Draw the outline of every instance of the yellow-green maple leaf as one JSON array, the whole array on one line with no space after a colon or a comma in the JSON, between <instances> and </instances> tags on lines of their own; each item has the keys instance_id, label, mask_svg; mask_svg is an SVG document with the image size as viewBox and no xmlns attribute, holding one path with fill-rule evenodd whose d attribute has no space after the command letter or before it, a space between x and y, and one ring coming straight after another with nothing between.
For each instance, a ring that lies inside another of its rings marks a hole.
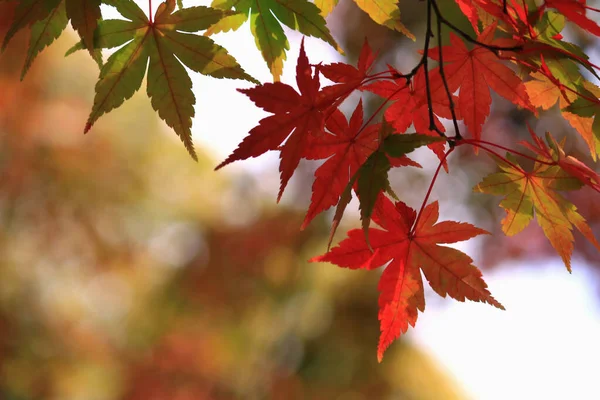
<instances>
[{"instance_id":1,"label":"yellow-green maple leaf","mask_svg":"<svg viewBox=\"0 0 600 400\"><path fill-rule=\"evenodd\" d=\"M400 32L415 41L414 35L401 23L400 16L399 0L354 0L358 7L368 14L373 21L379 24ZM315 0L314 3L321 11L321 15L325 17L332 11L334 7L338 4L339 0Z\"/></svg>"},{"instance_id":2,"label":"yellow-green maple leaf","mask_svg":"<svg viewBox=\"0 0 600 400\"><path fill-rule=\"evenodd\" d=\"M95 89L96 93L93 106L85 129L86 133L99 117L117 107L132 96L140 87L148 66L147 93L151 100L152 106L163 120L178 134L192 157L196 158L191 136L191 128L194 111L195 97L192 91L192 82L183 65L197 72L219 78L230 78L243 79L258 83L255 79L246 74L233 57L209 38L188 33L204 30L223 17L224 11L202 6L185 8L173 13L176 5L175 0L167 0L158 7L153 21L149 21L144 12L132 0L104 0L109 4L114 5L120 13L131 21L117 20L102 20L94 36L94 48L109 48L124 45L111 56L102 68Z\"/></svg>"},{"instance_id":3,"label":"yellow-green maple leaf","mask_svg":"<svg viewBox=\"0 0 600 400\"><path fill-rule=\"evenodd\" d=\"M398 31L410 38L414 41L415 39L414 35L400 22L400 15L399 0L354 0L358 7L367 13L373 21L379 24Z\"/></svg>"},{"instance_id":4,"label":"yellow-green maple leaf","mask_svg":"<svg viewBox=\"0 0 600 400\"><path fill-rule=\"evenodd\" d=\"M20 0L16 8L12 23L5 36L2 45L3 51L16 33L28 26L31 30L31 37L26 61L20 78L23 79L37 55L61 35L70 19L72 26L80 36L84 47L88 49L91 55L95 57L93 46L93 36L99 20L101 20L100 0Z\"/></svg>"},{"instance_id":5,"label":"yellow-green maple leaf","mask_svg":"<svg viewBox=\"0 0 600 400\"><path fill-rule=\"evenodd\" d=\"M223 20L217 22L207 32L214 33L230 30L236 30L249 18L251 31L255 39L256 46L260 51L275 81L279 80L283 71L283 64L286 59L286 51L290 49L282 24L307 36L312 36L323 40L342 52L326 25L325 19L321 16L319 8L307 0L213 0L212 7L226 10L234 10L239 14L225 15Z\"/></svg>"},{"instance_id":6,"label":"yellow-green maple leaf","mask_svg":"<svg viewBox=\"0 0 600 400\"><path fill-rule=\"evenodd\" d=\"M566 86L563 90L543 74L535 72L530 76L534 79L524 83L531 102L534 106L546 110L552 107L558 102L562 115L570 124L582 137L590 149L590 153L594 161L595 161L600 150L600 131L594 133L594 116L583 116L571 111L577 111L576 107L570 110L569 105L578 99L577 92L569 90ZM584 80L582 85L584 89L588 90L590 94L597 97L600 93L600 89L590 82ZM596 130L600 128L597 123Z\"/></svg>"},{"instance_id":7,"label":"yellow-green maple leaf","mask_svg":"<svg viewBox=\"0 0 600 400\"><path fill-rule=\"evenodd\" d=\"M572 253L574 237L572 231L574 226L600 250L600 247L585 220L577 211L576 207L557 192L559 190L572 190L581 188L581 182L571 176L556 165L550 165L540 162L536 162L532 172L527 172L517 164L513 157L508 157L507 161L497 160L501 171L487 176L473 190L478 192L505 196L499 205L507 212L506 216L502 221L502 230L508 236L512 236L520 232L529 225L534 216L553 247L561 257L567 268L571 272L570 258Z\"/></svg>"}]
</instances>

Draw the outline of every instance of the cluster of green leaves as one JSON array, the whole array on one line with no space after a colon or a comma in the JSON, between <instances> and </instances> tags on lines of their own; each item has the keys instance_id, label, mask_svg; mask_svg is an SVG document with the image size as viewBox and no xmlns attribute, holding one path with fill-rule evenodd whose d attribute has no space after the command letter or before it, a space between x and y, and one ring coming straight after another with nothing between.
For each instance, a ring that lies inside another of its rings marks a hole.
<instances>
[{"instance_id":1,"label":"cluster of green leaves","mask_svg":"<svg viewBox=\"0 0 600 400\"><path fill-rule=\"evenodd\" d=\"M565 40L561 34L567 23L600 37L600 26L586 15L596 11L583 0L426 0L426 28L420 61L407 73L390 66L382 72L372 73L376 56L366 40L356 66L341 62L327 65L310 63L302 43L296 69L297 89L279 81L289 45L282 25L326 42L341 52L324 18L337 4L338 0L214 0L212 7L176 7L176 0L165 0L151 18L131 0L102 0L117 9L126 20L102 20L97 0L18 0L14 21L4 41L4 47L21 28L31 27L31 42L23 75L39 52L61 34L69 20L82 39L69 52L86 49L101 67L94 103L85 128L86 133L101 115L119 106L139 89L147 70L147 92L158 115L175 130L194 159L191 129L195 100L185 67L212 77L241 79L256 83L256 87L241 90L259 107L272 114L262 120L219 167L276 150L280 153L281 184L278 201L302 159L324 161L315 173L310 204L303 227L321 212L335 206L331 238L354 192L358 199L363 230L355 230L337 247L314 260L332 262L342 267L372 269L389 263L381 277L379 360L390 343L416 322L418 311L425 307L421 271L438 294L462 301L466 298L504 308L490 294L481 274L466 254L439 244L452 243L488 233L469 224L438 220L438 203L428 201L441 168L450 173L447 159L457 147L466 145L493 156L501 170L474 187L477 192L506 196L499 205L507 212L502 224L505 235L515 235L524 229L534 217L570 271L573 248L573 228L577 228L596 248L600 247L585 220L559 191L576 190L585 185L600 192L600 176L591 168L564 151L563 144L548 134L545 142L531 130L532 141L520 143L531 155L482 138L491 109L492 91L536 117L558 103L561 115L580 133L595 161L600 151L599 89L588 77L599 78L596 67L580 47ZM440 160L418 212L400 201L387 178L391 168L422 167L406 155L426 145ZM274 82L261 84L247 74L232 56L209 37L212 33L234 31L247 22ZM414 38L401 22L398 0L354 0L375 22ZM367 119L360 101L348 121L338 107L355 91L370 92L382 98L383 104ZM103 63L101 49L120 47ZM522 167L519 158L534 162L532 171ZM322 77L334 83L322 87ZM384 229L371 228L372 221Z\"/></svg>"}]
</instances>

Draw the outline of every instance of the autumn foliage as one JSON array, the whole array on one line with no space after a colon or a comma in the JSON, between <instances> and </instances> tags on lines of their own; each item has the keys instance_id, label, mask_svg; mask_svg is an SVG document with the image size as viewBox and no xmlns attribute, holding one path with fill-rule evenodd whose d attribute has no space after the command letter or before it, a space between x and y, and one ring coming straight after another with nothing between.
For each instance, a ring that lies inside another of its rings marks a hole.
<instances>
[{"instance_id":1,"label":"autumn foliage","mask_svg":"<svg viewBox=\"0 0 600 400\"><path fill-rule=\"evenodd\" d=\"M536 117L558 103L562 117L582 136L594 161L600 151L599 88L587 78L598 78L597 68L577 45L566 41L562 33L566 25L600 37L600 27L586 14L598 12L582 0L459 0L445 2L426 0L426 29L419 62L411 70L401 70L392 64L382 71L374 71L376 55L366 39L356 66L344 63L325 64L307 58L303 40L296 67L296 85L279 82L289 46L282 24L303 34L321 39L342 51L329 31L325 17L336 5L338 0L214 0L211 7L186 7L169 0L159 6L154 16L148 16L132 0L101 0L120 11L125 20L102 20L99 0L21 0L16 2L13 23L4 38L4 47L21 28L31 28L30 48L23 70L23 76L38 53L60 35L69 21L82 39L69 52L86 49L101 67L93 106L85 127L86 133L100 116L119 106L139 89L146 75L148 95L157 114L178 134L192 157L196 157L190 136L195 100L187 69L217 78L243 79L257 84L254 88L238 90L268 113L218 168L272 151L279 151L281 181L278 202L302 159L323 161L315 173L310 205L301 228L305 227L320 213L335 206L330 242L353 195L358 198L363 230L351 230L341 244L311 261L326 261L351 270L384 267L379 286L380 339L377 353L380 362L387 347L417 321L418 312L425 309L422 274L439 296L478 301L504 308L489 292L480 272L468 255L445 245L488 233L468 223L439 220L439 205L429 197L442 168L452 175L448 160L457 147L470 147L479 157L492 156L500 171L482 178L473 191L501 196L500 206L507 214L501 222L503 232L512 237L527 227L534 218L570 272L575 228L599 250L600 246L584 218L561 192L588 187L600 192L600 176L589 166L564 151L564 140L556 140L551 133L530 131L532 139L507 147L482 134L490 113L493 92ZM407 206L394 191L387 176L391 168L422 167L407 155L425 145L440 159L418 211ZM258 84L225 49L209 38L214 33L235 30L247 22L274 81ZM355 1L376 22L414 38L401 21L401 9L409 4L408 0ZM371 93L381 98L380 106L368 116L359 100L348 120L338 107L357 91ZM104 63L100 49L119 47Z\"/></svg>"}]
</instances>

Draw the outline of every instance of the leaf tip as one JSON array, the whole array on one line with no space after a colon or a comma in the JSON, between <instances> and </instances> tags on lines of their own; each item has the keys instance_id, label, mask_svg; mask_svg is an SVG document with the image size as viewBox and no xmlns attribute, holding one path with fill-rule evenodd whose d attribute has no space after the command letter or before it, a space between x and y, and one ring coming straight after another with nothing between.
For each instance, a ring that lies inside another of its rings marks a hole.
<instances>
[{"instance_id":1,"label":"leaf tip","mask_svg":"<svg viewBox=\"0 0 600 400\"><path fill-rule=\"evenodd\" d=\"M316 256L309 259L308 262L312 263L315 262L319 262L323 261L323 257L325 257L322 255L320 256Z\"/></svg>"},{"instance_id":2,"label":"leaf tip","mask_svg":"<svg viewBox=\"0 0 600 400\"><path fill-rule=\"evenodd\" d=\"M383 359L385 352L389 346L390 343L385 343L380 340L377 350L377 357L378 363L381 363Z\"/></svg>"},{"instance_id":3,"label":"leaf tip","mask_svg":"<svg viewBox=\"0 0 600 400\"><path fill-rule=\"evenodd\" d=\"M307 213L303 222L300 228L301 231L304 231L308 226L312 220L312 215L311 215Z\"/></svg>"},{"instance_id":4,"label":"leaf tip","mask_svg":"<svg viewBox=\"0 0 600 400\"><path fill-rule=\"evenodd\" d=\"M506 308L498 301L493 297L490 294L489 299L489 303L493 306L501 310L506 311Z\"/></svg>"},{"instance_id":5,"label":"leaf tip","mask_svg":"<svg viewBox=\"0 0 600 400\"><path fill-rule=\"evenodd\" d=\"M229 164L229 162L227 158L226 160L222 162L214 168L214 171L217 171L222 168L228 164Z\"/></svg>"},{"instance_id":6,"label":"leaf tip","mask_svg":"<svg viewBox=\"0 0 600 400\"><path fill-rule=\"evenodd\" d=\"M373 253L375 252L370 242L369 236L370 218L363 220L362 227L365 239L365 241L370 252Z\"/></svg>"}]
</instances>

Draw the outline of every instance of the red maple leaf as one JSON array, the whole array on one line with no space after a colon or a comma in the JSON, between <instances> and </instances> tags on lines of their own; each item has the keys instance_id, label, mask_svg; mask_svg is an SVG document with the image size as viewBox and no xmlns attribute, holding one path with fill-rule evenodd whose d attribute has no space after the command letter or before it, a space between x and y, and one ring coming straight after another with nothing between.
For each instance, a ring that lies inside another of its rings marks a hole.
<instances>
[{"instance_id":1,"label":"red maple leaf","mask_svg":"<svg viewBox=\"0 0 600 400\"><path fill-rule=\"evenodd\" d=\"M444 69L450 91L455 92L459 87L458 104L462 118L466 126L476 139L481 139L482 126L489 114L492 100L489 88L493 89L498 94L517 105L535 111L529 100L523 81L491 51L485 47L477 46L470 51L458 36L451 32L450 35L451 45L443 47ZM480 43L492 44L496 24L491 24L476 38ZM433 49L428 53L431 58L439 60L437 49Z\"/></svg>"},{"instance_id":2,"label":"red maple leaf","mask_svg":"<svg viewBox=\"0 0 600 400\"><path fill-rule=\"evenodd\" d=\"M312 74L312 70L304 49L304 41L302 41L296 71L296 80L300 93L290 86L281 82L269 83L248 89L237 89L242 93L246 94L256 105L273 114L263 119L259 123L240 144L236 150L224 161L214 169L219 169L232 162L262 155L267 151L280 149L280 169L281 183L277 201L279 201L288 182L299 163L305 150L309 135L318 136L323 130L325 117L323 111L331 106L334 99L326 100L319 93L320 84L318 73Z\"/></svg>"},{"instance_id":3,"label":"red maple leaf","mask_svg":"<svg viewBox=\"0 0 600 400\"><path fill-rule=\"evenodd\" d=\"M389 263L382 275L378 287L381 293L379 299L379 317L381 334L378 347L378 358L380 362L385 350L394 340L407 331L409 324L415 326L419 310L424 311L425 305L420 269L422 270L431 287L443 298L447 295L462 302L466 299L488 303L500 309L505 308L492 297L476 266L472 266L472 259L460 251L439 244L463 241L487 232L470 224L451 221L437 222L439 215L438 203L434 202L425 207L415 227L416 212L401 202L393 203L386 197L382 195L378 199L372 219L384 229L369 228L370 243L374 252L368 248L363 230L355 229L348 232L348 238L327 253L311 260L331 262L341 267L370 270Z\"/></svg>"},{"instance_id":4,"label":"red maple leaf","mask_svg":"<svg viewBox=\"0 0 600 400\"><path fill-rule=\"evenodd\" d=\"M359 102L348 122L341 111L336 108L326 122L326 127L329 132L311 140L306 149L305 158L314 160L327 159L315 172L315 180L313 184L311 202L301 229L304 229L316 215L338 203L341 195L348 183L360 167L379 146L379 135L381 128L381 124L372 124L363 128L363 110L362 101ZM391 165L395 167L411 165L417 167L421 167L419 164L405 157L390 159Z\"/></svg>"},{"instance_id":5,"label":"red maple leaf","mask_svg":"<svg viewBox=\"0 0 600 400\"><path fill-rule=\"evenodd\" d=\"M469 0L455 0L457 4L462 12L467 18L471 24L475 32L479 34L479 17L477 5L477 1Z\"/></svg>"},{"instance_id":6,"label":"red maple leaf","mask_svg":"<svg viewBox=\"0 0 600 400\"><path fill-rule=\"evenodd\" d=\"M393 80L385 80L376 82L364 88L392 102L385 112L385 118L397 132L403 133L413 124L417 133L425 134L438 137L438 133L430 128L430 121L424 70L421 68L409 82L404 78L400 78ZM449 101L444 89L442 80L439 75L431 73L430 86L435 125L441 132L445 132L445 128L437 117L452 118L449 106ZM438 142L428 146L442 160L444 156L444 143Z\"/></svg>"},{"instance_id":7,"label":"red maple leaf","mask_svg":"<svg viewBox=\"0 0 600 400\"><path fill-rule=\"evenodd\" d=\"M366 39L365 40L358 60L357 67L341 62L317 66L319 71L323 76L337 84L323 88L323 90L337 97L344 94L347 96L354 90L360 89L372 67L377 55L373 53Z\"/></svg>"},{"instance_id":8,"label":"red maple leaf","mask_svg":"<svg viewBox=\"0 0 600 400\"><path fill-rule=\"evenodd\" d=\"M494 17L495 21L500 21L504 23L514 31L519 31L528 25L528 20L527 5L520 0L508 0L504 2L497 2L486 0L455 0L462 12L467 17L476 33L480 34L479 21L482 11Z\"/></svg>"},{"instance_id":9,"label":"red maple leaf","mask_svg":"<svg viewBox=\"0 0 600 400\"><path fill-rule=\"evenodd\" d=\"M555 8L558 12L581 28L597 36L600 36L600 26L595 22L586 16L586 11L589 10L598 12L598 10L588 6L586 0L545 0L544 4L541 8L542 10L546 8Z\"/></svg>"}]
</instances>

